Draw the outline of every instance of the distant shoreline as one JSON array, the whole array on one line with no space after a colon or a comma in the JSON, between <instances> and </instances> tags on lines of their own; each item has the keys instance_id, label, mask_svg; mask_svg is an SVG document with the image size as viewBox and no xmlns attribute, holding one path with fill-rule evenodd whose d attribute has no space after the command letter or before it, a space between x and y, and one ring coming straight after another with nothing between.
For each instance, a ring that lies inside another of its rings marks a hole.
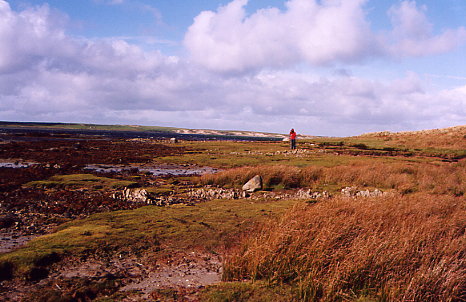
<instances>
[{"instance_id":1,"label":"distant shoreline","mask_svg":"<svg viewBox=\"0 0 466 302\"><path fill-rule=\"evenodd\" d=\"M91 129L55 128L51 128L36 126L24 126L20 127L8 126L6 127L0 123L0 132L5 135L5 134L15 140L28 140L41 137L41 138L64 139L59 134L93 136L99 136L111 139L131 139L135 138L158 139L165 139L176 138L182 140L219 140L242 141L278 141L282 140L281 138L271 137L239 136L230 135L196 134L188 134L165 131L157 131L117 130Z\"/></svg>"}]
</instances>

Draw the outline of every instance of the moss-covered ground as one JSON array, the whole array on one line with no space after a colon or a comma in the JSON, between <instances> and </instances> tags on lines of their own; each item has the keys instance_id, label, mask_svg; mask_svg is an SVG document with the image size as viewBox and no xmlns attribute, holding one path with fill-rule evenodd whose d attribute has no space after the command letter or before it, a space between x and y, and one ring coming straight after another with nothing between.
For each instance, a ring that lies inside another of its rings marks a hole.
<instances>
[{"instance_id":1,"label":"moss-covered ground","mask_svg":"<svg viewBox=\"0 0 466 302\"><path fill-rule=\"evenodd\" d=\"M61 225L55 232L35 239L22 248L12 252L0 255L0 262L13 264L15 276L26 275L39 261L52 255L69 256L78 256L95 252L104 253L115 253L120 249L133 248L133 252L140 252L162 245L171 249L197 248L207 251L219 252L232 243L232 239L240 233L248 230L260 220L282 212L294 204L294 200L284 200L271 202L255 201L241 199L239 200L217 200L201 203L195 206L177 205L166 207L149 206L129 211L118 211L95 214L86 219L78 220Z\"/></svg>"}]
</instances>

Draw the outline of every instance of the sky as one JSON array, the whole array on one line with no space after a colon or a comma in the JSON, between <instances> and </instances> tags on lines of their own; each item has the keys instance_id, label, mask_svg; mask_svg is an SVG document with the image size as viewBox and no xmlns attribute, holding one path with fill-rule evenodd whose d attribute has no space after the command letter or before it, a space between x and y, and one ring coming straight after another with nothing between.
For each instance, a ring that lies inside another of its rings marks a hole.
<instances>
[{"instance_id":1,"label":"sky","mask_svg":"<svg viewBox=\"0 0 466 302\"><path fill-rule=\"evenodd\" d=\"M194 0L184 1L162 0L86 0L74 1L52 0L0 0L0 121L67 122L82 123L147 125L202 129L241 130L287 133L292 127L300 134L330 136L348 136L377 131L406 131L441 128L466 124L466 0L371 1L367 0Z\"/></svg>"}]
</instances>

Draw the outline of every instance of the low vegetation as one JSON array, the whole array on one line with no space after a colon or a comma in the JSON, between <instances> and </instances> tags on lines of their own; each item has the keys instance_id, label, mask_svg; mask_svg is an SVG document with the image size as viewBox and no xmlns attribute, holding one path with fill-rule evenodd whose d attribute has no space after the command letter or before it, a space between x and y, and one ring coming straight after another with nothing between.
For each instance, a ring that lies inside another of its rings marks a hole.
<instances>
[{"instance_id":1,"label":"low vegetation","mask_svg":"<svg viewBox=\"0 0 466 302\"><path fill-rule=\"evenodd\" d=\"M399 132L395 133L389 132L381 132L365 134L359 137L363 139L374 138L372 139L382 140L387 144L394 146L408 147L413 148L434 148L454 150L463 150L466 142L466 126L457 126L449 128L406 132Z\"/></svg>"},{"instance_id":2,"label":"low vegetation","mask_svg":"<svg viewBox=\"0 0 466 302\"><path fill-rule=\"evenodd\" d=\"M122 189L126 187L131 187L137 185L137 182L132 181L115 179L104 177L100 177L90 174L73 174L69 175L58 175L48 178L50 179L39 181L34 181L26 183L24 187L47 188L68 188L72 187L75 188L79 188L116 189Z\"/></svg>"},{"instance_id":3,"label":"low vegetation","mask_svg":"<svg viewBox=\"0 0 466 302\"><path fill-rule=\"evenodd\" d=\"M333 192L347 186L353 186L375 188L386 190L395 190L402 193L425 192L436 194L445 194L460 197L466 194L466 162L452 163L387 163L366 161L349 165L341 165L333 167L324 167L308 166L303 168L281 165L245 167L231 169L201 177L200 182L207 185L230 186L239 187L255 175L261 175L266 188L310 188L314 190L327 190Z\"/></svg>"},{"instance_id":4,"label":"low vegetation","mask_svg":"<svg viewBox=\"0 0 466 302\"><path fill-rule=\"evenodd\" d=\"M380 301L460 301L466 298L466 263L464 257L466 237L466 206L463 199L447 196L417 194L410 196L397 196L359 199L337 198L313 205L299 204L283 216L264 225L253 235L247 238L232 253L226 261L224 280L262 280L275 287L284 285L294 289L294 300L305 301L341 301L365 298Z\"/></svg>"}]
</instances>

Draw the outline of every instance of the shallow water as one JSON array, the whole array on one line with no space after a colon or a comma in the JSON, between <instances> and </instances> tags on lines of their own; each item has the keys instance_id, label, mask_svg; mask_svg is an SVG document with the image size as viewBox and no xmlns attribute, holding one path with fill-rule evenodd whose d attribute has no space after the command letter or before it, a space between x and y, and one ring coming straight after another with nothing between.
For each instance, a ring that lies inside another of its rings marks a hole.
<instances>
[{"instance_id":1,"label":"shallow water","mask_svg":"<svg viewBox=\"0 0 466 302\"><path fill-rule=\"evenodd\" d=\"M90 170L98 172L117 172L130 171L136 169L141 172L154 174L152 175L157 176L162 176L166 175L175 176L200 175L217 172L219 170L214 168L208 167L198 167L170 166L153 166L121 165L88 165L83 168L86 170Z\"/></svg>"},{"instance_id":2,"label":"shallow water","mask_svg":"<svg viewBox=\"0 0 466 302\"><path fill-rule=\"evenodd\" d=\"M26 162L22 162L17 161L13 162L0 162L0 168L26 168L36 164L37 163Z\"/></svg>"},{"instance_id":3,"label":"shallow water","mask_svg":"<svg viewBox=\"0 0 466 302\"><path fill-rule=\"evenodd\" d=\"M32 239L38 236L39 235L21 235L20 233L16 234L15 232L7 232L1 231L0 234L0 254L3 253L9 252L18 248L22 246Z\"/></svg>"}]
</instances>

